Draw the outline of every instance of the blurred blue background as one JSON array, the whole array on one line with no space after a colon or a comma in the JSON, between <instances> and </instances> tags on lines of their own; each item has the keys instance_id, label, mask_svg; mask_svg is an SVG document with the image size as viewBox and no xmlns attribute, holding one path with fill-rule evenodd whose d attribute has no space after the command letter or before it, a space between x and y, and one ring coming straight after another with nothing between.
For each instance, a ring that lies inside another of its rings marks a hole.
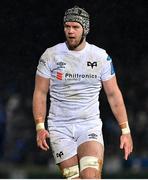
<instances>
[{"instance_id":1,"label":"blurred blue background","mask_svg":"<svg viewBox=\"0 0 148 180\"><path fill-rule=\"evenodd\" d=\"M127 110L134 143L134 150L127 162L123 158L123 153L119 148L119 142L120 130L111 112L105 95L103 91L101 93L101 116L104 124L103 130L105 145L105 159L103 171L103 178L148 178L148 97L148 34L148 21L146 5L146 1L142 0L126 0L122 1L118 0L83 0L79 1L67 0L59 0L61 1L49 0L39 1L33 0L5 0L0 7L0 74L0 178L61 178L61 174L55 164L50 149L48 152L44 152L37 148L36 141L35 127L32 112L32 97L34 86L34 80L37 63L40 57L47 47L54 45L65 40L63 30L63 16L66 9L76 5L84 8L90 13L91 19L91 29L87 39L89 42L106 49L107 53L112 57L119 85L123 94Z\"/></svg>"}]
</instances>

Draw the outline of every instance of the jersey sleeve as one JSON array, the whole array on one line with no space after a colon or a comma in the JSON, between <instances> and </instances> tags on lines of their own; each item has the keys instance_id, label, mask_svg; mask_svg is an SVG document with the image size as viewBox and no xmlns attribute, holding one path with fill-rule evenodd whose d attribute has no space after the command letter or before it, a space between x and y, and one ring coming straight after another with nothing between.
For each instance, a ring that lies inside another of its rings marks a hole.
<instances>
[{"instance_id":1,"label":"jersey sleeve","mask_svg":"<svg viewBox=\"0 0 148 180\"><path fill-rule=\"evenodd\" d=\"M50 64L50 58L48 52L48 48L42 55L39 60L39 62L37 68L36 74L41 76L45 78L50 78L51 76L51 72L49 62Z\"/></svg>"},{"instance_id":2,"label":"jersey sleeve","mask_svg":"<svg viewBox=\"0 0 148 180\"><path fill-rule=\"evenodd\" d=\"M111 58L106 52L106 55L103 62L103 67L101 73L101 80L104 81L111 79L114 75L115 77L115 73L113 63Z\"/></svg>"}]
</instances>

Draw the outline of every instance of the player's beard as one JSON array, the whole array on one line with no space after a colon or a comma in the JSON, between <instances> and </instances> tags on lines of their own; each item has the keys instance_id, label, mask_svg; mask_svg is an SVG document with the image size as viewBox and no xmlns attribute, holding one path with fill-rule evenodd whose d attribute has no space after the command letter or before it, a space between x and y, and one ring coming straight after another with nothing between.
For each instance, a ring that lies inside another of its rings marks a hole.
<instances>
[{"instance_id":1,"label":"player's beard","mask_svg":"<svg viewBox=\"0 0 148 180\"><path fill-rule=\"evenodd\" d=\"M84 34L83 36L82 34L81 39L77 40L76 39L72 39L68 38L70 39L67 38L67 44L69 49L72 50L76 49L83 41L84 39Z\"/></svg>"}]
</instances>

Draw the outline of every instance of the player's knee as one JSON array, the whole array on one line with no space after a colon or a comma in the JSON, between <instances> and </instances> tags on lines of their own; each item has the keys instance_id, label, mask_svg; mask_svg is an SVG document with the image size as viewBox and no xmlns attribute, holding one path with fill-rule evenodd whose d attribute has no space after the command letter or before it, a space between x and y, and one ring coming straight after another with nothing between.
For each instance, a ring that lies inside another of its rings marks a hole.
<instances>
[{"instance_id":1,"label":"player's knee","mask_svg":"<svg viewBox=\"0 0 148 180\"><path fill-rule=\"evenodd\" d=\"M78 165L73 166L68 168L65 168L63 171L63 176L68 179L72 179L80 177L79 176L79 169Z\"/></svg>"},{"instance_id":2,"label":"player's knee","mask_svg":"<svg viewBox=\"0 0 148 180\"><path fill-rule=\"evenodd\" d=\"M80 159L80 177L84 179L90 179L95 178L99 179L101 178L102 164L102 160L98 160L98 158L96 157L90 156L86 156Z\"/></svg>"},{"instance_id":3,"label":"player's knee","mask_svg":"<svg viewBox=\"0 0 148 180\"><path fill-rule=\"evenodd\" d=\"M100 179L101 178L100 175L99 171L93 168L88 168L84 169L84 170L80 172L80 177L83 179Z\"/></svg>"}]
</instances>

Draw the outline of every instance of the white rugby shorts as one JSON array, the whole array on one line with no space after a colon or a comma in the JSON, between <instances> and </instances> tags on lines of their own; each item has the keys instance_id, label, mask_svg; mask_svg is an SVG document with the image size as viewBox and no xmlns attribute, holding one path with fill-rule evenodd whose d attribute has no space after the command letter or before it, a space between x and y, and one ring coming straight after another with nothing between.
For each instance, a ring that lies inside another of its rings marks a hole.
<instances>
[{"instance_id":1,"label":"white rugby shorts","mask_svg":"<svg viewBox=\"0 0 148 180\"><path fill-rule=\"evenodd\" d=\"M102 131L102 123L100 120L98 124L98 122L95 123L89 122L73 124L68 124L57 126L48 126L48 128L50 136L50 145L52 149L53 154L56 164L57 164L72 157L77 154L77 149L79 145L85 142L90 141L96 141L100 143L104 146Z\"/></svg>"}]
</instances>

